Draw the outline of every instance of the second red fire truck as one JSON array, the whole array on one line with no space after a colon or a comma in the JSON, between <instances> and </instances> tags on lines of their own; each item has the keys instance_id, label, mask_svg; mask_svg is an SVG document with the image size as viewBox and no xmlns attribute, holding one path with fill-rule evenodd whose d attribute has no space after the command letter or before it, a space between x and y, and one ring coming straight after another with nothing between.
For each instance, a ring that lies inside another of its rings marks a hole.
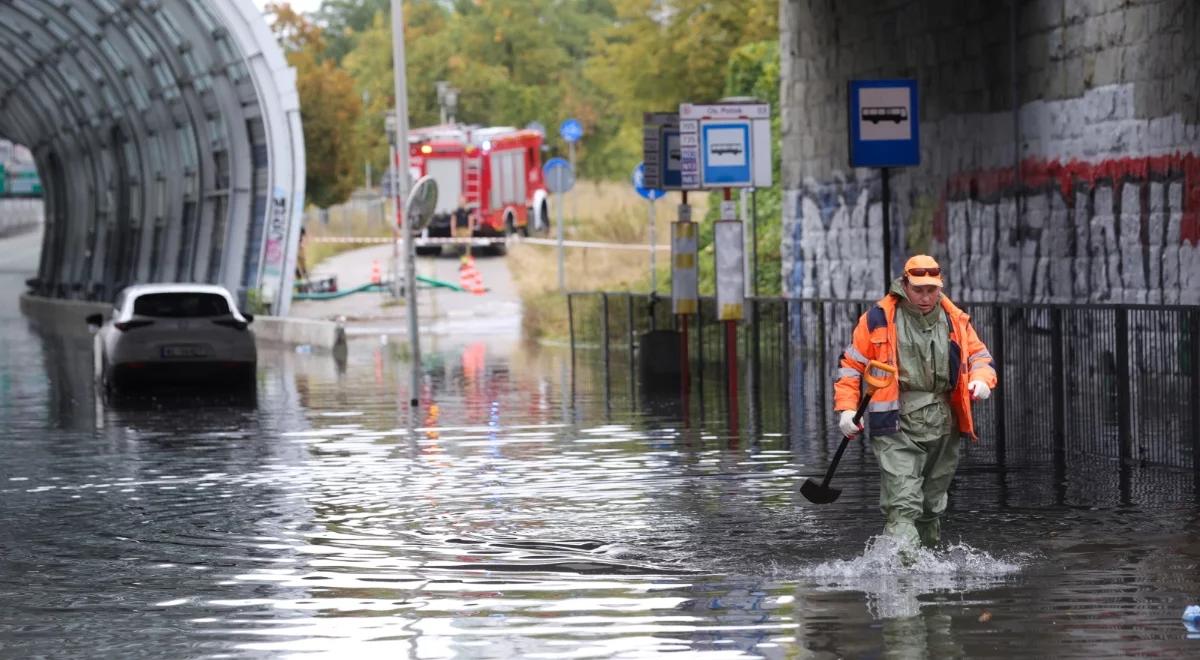
<instances>
[{"instance_id":1,"label":"second red fire truck","mask_svg":"<svg viewBox=\"0 0 1200 660\"><path fill-rule=\"evenodd\" d=\"M502 238L514 233L525 235L544 232L548 227L548 202L541 169L542 132L536 130L505 127L470 127L451 124L415 129L409 134L410 162L414 175L432 177L438 185L438 199L434 217L417 243L418 254L434 254L440 250L441 244L426 239L451 238ZM502 250L503 243L497 243L498 249Z\"/></svg>"}]
</instances>

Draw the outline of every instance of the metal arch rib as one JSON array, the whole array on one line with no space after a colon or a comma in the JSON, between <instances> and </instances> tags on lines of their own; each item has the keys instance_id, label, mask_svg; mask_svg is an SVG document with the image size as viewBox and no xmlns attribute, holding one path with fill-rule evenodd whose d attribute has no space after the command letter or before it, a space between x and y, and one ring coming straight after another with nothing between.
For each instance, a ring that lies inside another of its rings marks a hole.
<instances>
[{"instance_id":1,"label":"metal arch rib","mask_svg":"<svg viewBox=\"0 0 1200 660\"><path fill-rule=\"evenodd\" d=\"M234 0L182 0L134 3L65 3L55 0L0 1L0 137L11 137L33 148L43 180L49 218L36 293L61 297L111 299L119 285L150 279L186 279L221 283L232 289L265 289L276 313L287 312L304 192L304 155L294 71L288 67L267 26L251 4ZM188 172L179 167L184 155L197 157ZM249 79L231 79L244 72Z\"/></svg>"}]
</instances>

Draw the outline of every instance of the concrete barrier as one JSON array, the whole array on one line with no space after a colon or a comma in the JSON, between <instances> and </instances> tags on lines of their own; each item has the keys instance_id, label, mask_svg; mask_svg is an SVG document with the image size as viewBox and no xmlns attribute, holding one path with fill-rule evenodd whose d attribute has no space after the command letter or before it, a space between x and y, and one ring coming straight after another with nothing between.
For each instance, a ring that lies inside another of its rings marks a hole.
<instances>
[{"instance_id":1,"label":"concrete barrier","mask_svg":"<svg viewBox=\"0 0 1200 660\"><path fill-rule=\"evenodd\" d=\"M344 327L338 322L282 317L256 316L252 326L256 334L257 343L295 346L308 345L315 349L330 350L345 346L346 339Z\"/></svg>"},{"instance_id":2,"label":"concrete barrier","mask_svg":"<svg viewBox=\"0 0 1200 660\"><path fill-rule=\"evenodd\" d=\"M256 342L261 345L284 345L295 346L306 345L318 350L332 350L345 347L345 328L337 322L284 317L256 316L251 327L255 334ZM112 310L111 304L87 301L65 300L22 294L20 298L20 309L34 324L58 334L73 335L89 333L85 317L97 313L108 317Z\"/></svg>"}]
</instances>

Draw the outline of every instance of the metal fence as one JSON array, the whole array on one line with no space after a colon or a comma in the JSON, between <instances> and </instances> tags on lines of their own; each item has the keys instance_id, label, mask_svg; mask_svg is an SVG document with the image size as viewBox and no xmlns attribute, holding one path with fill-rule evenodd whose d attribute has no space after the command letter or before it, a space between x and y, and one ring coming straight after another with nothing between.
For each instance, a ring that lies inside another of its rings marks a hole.
<instances>
[{"instance_id":1,"label":"metal fence","mask_svg":"<svg viewBox=\"0 0 1200 660\"><path fill-rule=\"evenodd\" d=\"M993 355L1001 383L989 401L975 405L976 428L987 460L1002 464L1026 461L1062 460L1077 455L1117 459L1124 463L1200 469L1200 306L1182 306L979 303L962 305ZM759 429L772 428L792 435L815 434L837 439L832 407L832 382L837 362L859 318L872 302L763 298L747 300L747 318L738 325L737 358L738 418ZM582 352L599 351L606 397L637 397L636 356L641 335L650 328L678 329L668 300L636 294L587 292L568 295L572 349L577 360ZM688 334L691 392L699 416L730 416L724 331L715 317L715 301L703 298L699 313L691 318Z\"/></svg>"}]
</instances>

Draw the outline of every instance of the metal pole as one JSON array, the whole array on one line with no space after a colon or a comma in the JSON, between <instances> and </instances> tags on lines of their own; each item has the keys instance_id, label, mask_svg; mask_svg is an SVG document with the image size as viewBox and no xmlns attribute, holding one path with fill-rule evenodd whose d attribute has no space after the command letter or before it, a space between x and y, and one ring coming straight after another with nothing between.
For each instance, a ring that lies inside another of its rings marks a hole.
<instances>
[{"instance_id":1,"label":"metal pole","mask_svg":"<svg viewBox=\"0 0 1200 660\"><path fill-rule=\"evenodd\" d=\"M573 296L569 293L567 297L568 323L569 329L570 355L571 366L574 370L576 344L573 305Z\"/></svg>"},{"instance_id":2,"label":"metal pole","mask_svg":"<svg viewBox=\"0 0 1200 660\"><path fill-rule=\"evenodd\" d=\"M1054 450L1054 461L1059 462L1065 461L1066 427L1065 373L1063 335L1063 310L1059 307L1054 307L1049 310L1051 326L1051 378L1052 390L1051 394Z\"/></svg>"},{"instance_id":3,"label":"metal pole","mask_svg":"<svg viewBox=\"0 0 1200 660\"><path fill-rule=\"evenodd\" d=\"M1116 319L1115 374L1117 393L1117 403L1119 454L1123 466L1129 465L1132 460L1131 406L1129 361L1128 308L1118 306L1115 310Z\"/></svg>"},{"instance_id":4,"label":"metal pole","mask_svg":"<svg viewBox=\"0 0 1200 660\"><path fill-rule=\"evenodd\" d=\"M756 188L750 188L751 210L751 255L752 271L751 275L752 289L752 294L756 299L759 294L757 281L758 267L757 232Z\"/></svg>"},{"instance_id":5,"label":"metal pole","mask_svg":"<svg viewBox=\"0 0 1200 660\"><path fill-rule=\"evenodd\" d=\"M1197 486L1200 487L1200 310L1194 309L1187 314L1189 339L1188 366L1191 395L1189 403L1191 410L1191 437L1193 468Z\"/></svg>"},{"instance_id":6,"label":"metal pole","mask_svg":"<svg viewBox=\"0 0 1200 660\"><path fill-rule=\"evenodd\" d=\"M576 173L575 142L568 143L569 157L569 162L571 167L571 171L573 175ZM571 197L572 215L573 219L577 220L576 208L574 204L574 196Z\"/></svg>"},{"instance_id":7,"label":"metal pole","mask_svg":"<svg viewBox=\"0 0 1200 660\"><path fill-rule=\"evenodd\" d=\"M407 200L409 190L408 110L406 84L406 67L402 0L391 0L392 18L395 110L396 143L399 160L399 170L396 180L400 199Z\"/></svg>"},{"instance_id":8,"label":"metal pole","mask_svg":"<svg viewBox=\"0 0 1200 660\"><path fill-rule=\"evenodd\" d=\"M601 345L602 355L602 361L604 365L604 391L606 411L611 403L610 379L609 340L609 307L608 294L601 292L602 312L602 322L601 326L602 336Z\"/></svg>"},{"instance_id":9,"label":"metal pole","mask_svg":"<svg viewBox=\"0 0 1200 660\"><path fill-rule=\"evenodd\" d=\"M394 215L390 223L393 235L390 273L392 278L388 285L390 289L389 293L394 298L399 298L399 279L398 275L400 228L402 223L403 205L403 199L397 183L399 179L399 170L398 151L395 141L395 134L392 135L393 142L390 146L390 154L389 165L393 184L392 193Z\"/></svg>"},{"instance_id":10,"label":"metal pole","mask_svg":"<svg viewBox=\"0 0 1200 660\"><path fill-rule=\"evenodd\" d=\"M743 296L747 298L752 296L751 274L752 260L745 257L749 251L746 244L752 238L743 231ZM739 221L747 217L749 213L748 205L748 191L744 188L739 190Z\"/></svg>"},{"instance_id":11,"label":"metal pole","mask_svg":"<svg viewBox=\"0 0 1200 660\"><path fill-rule=\"evenodd\" d=\"M727 395L730 431L736 433L740 426L739 420L738 383L737 332L737 321L727 319L724 323L725 329L725 351ZM727 187L723 189L723 198L726 202L731 201L732 189Z\"/></svg>"},{"instance_id":12,"label":"metal pole","mask_svg":"<svg viewBox=\"0 0 1200 660\"><path fill-rule=\"evenodd\" d=\"M636 382L635 351L635 327L633 297L634 294L630 292L626 296L627 332L630 397L631 410L635 409L633 407L636 401Z\"/></svg>"},{"instance_id":13,"label":"metal pole","mask_svg":"<svg viewBox=\"0 0 1200 660\"><path fill-rule=\"evenodd\" d=\"M656 267L656 231L655 202L652 198L649 202L649 236L650 258L650 291L652 296L657 292Z\"/></svg>"},{"instance_id":14,"label":"metal pole","mask_svg":"<svg viewBox=\"0 0 1200 660\"><path fill-rule=\"evenodd\" d=\"M403 217L403 202L407 200L409 193L408 113L406 86L406 67L402 0L391 0L395 107L396 147L398 168L396 183L400 205L397 210ZM417 406L420 383L420 353L418 329L416 285L413 238L408 218L402 218L403 225L401 231L405 261L405 289L412 371L410 381L410 405Z\"/></svg>"},{"instance_id":15,"label":"metal pole","mask_svg":"<svg viewBox=\"0 0 1200 660\"><path fill-rule=\"evenodd\" d=\"M364 161L365 171L365 188L370 190L371 186L372 176L371 164L368 156L368 158ZM369 91L363 89L362 96L362 103L364 111L365 112L369 103L370 97Z\"/></svg>"},{"instance_id":16,"label":"metal pole","mask_svg":"<svg viewBox=\"0 0 1200 660\"><path fill-rule=\"evenodd\" d=\"M882 180L882 224L883 258L884 290L885 294L891 287L891 248L890 201L889 168L881 168Z\"/></svg>"},{"instance_id":17,"label":"metal pole","mask_svg":"<svg viewBox=\"0 0 1200 660\"><path fill-rule=\"evenodd\" d=\"M560 292L565 292L564 251L564 194L559 193L558 198L557 245L557 263L558 287Z\"/></svg>"},{"instance_id":18,"label":"metal pole","mask_svg":"<svg viewBox=\"0 0 1200 660\"><path fill-rule=\"evenodd\" d=\"M1005 308L998 304L993 306L993 333L992 342L990 347L993 354L993 367L997 375L999 386L996 393L994 406L995 414L996 449L996 463L1002 467L1006 462L1006 412L1005 408L1007 387L1004 370L1005 358Z\"/></svg>"}]
</instances>

